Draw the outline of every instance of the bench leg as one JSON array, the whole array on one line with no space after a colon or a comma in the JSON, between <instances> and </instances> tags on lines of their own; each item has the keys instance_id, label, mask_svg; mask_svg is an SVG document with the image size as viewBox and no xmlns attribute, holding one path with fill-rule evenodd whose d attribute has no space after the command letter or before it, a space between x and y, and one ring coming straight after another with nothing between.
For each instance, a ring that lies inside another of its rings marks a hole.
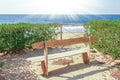
<instances>
[{"instance_id":1,"label":"bench leg","mask_svg":"<svg viewBox=\"0 0 120 80\"><path fill-rule=\"evenodd\" d=\"M45 64L45 61L41 61L41 66L43 74L43 75L47 76L48 74L48 69Z\"/></svg>"},{"instance_id":2,"label":"bench leg","mask_svg":"<svg viewBox=\"0 0 120 80\"><path fill-rule=\"evenodd\" d=\"M87 52L83 53L82 52L83 61L85 64L89 64L89 60Z\"/></svg>"}]
</instances>

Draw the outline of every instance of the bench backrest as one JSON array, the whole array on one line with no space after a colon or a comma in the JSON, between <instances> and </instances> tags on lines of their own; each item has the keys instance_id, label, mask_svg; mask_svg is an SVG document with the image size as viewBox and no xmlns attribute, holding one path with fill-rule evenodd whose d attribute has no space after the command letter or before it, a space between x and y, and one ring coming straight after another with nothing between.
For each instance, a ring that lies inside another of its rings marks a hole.
<instances>
[{"instance_id":1,"label":"bench backrest","mask_svg":"<svg viewBox=\"0 0 120 80\"><path fill-rule=\"evenodd\" d=\"M47 48L52 47L66 46L74 44L83 43L88 42L92 43L91 42L95 41L95 37L83 37L79 38L68 39L60 40L54 40L41 42L37 42L33 44L32 45L33 49L40 49L45 47L45 43Z\"/></svg>"}]
</instances>

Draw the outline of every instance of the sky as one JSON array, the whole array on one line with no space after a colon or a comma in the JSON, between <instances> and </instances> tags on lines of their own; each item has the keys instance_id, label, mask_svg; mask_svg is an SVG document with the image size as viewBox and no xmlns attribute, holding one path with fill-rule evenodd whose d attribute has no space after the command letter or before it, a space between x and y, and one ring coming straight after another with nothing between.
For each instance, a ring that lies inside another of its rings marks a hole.
<instances>
[{"instance_id":1,"label":"sky","mask_svg":"<svg viewBox=\"0 0 120 80\"><path fill-rule=\"evenodd\" d=\"M120 0L0 0L0 14L59 14L57 15L62 14L120 14Z\"/></svg>"}]
</instances>

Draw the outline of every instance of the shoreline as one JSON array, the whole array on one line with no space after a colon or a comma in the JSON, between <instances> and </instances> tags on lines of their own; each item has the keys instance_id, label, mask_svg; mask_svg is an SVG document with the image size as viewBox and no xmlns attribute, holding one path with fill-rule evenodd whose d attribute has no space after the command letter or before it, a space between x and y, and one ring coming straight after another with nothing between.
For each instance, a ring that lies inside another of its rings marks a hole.
<instances>
[{"instance_id":1,"label":"shoreline","mask_svg":"<svg viewBox=\"0 0 120 80\"><path fill-rule=\"evenodd\" d=\"M84 25L62 25L62 33L85 33L85 30ZM55 31L60 32L60 27L58 27L58 30Z\"/></svg>"}]
</instances>

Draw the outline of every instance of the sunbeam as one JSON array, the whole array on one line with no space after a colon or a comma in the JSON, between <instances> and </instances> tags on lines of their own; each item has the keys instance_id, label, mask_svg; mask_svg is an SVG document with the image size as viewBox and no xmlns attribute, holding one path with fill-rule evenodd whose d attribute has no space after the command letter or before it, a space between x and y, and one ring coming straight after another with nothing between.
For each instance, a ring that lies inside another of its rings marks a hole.
<instances>
[{"instance_id":1,"label":"sunbeam","mask_svg":"<svg viewBox=\"0 0 120 80\"><path fill-rule=\"evenodd\" d=\"M91 10L91 12L96 12L94 9L94 8L99 7L100 3L100 0L83 0L85 1L81 0L39 0L33 1L35 0L28 1L30 0L25 0L21 6L22 6L24 10L30 11L30 13L35 14L46 14L59 15L64 14L62 15L68 14L72 15L73 14L84 14L84 10Z\"/></svg>"}]
</instances>

